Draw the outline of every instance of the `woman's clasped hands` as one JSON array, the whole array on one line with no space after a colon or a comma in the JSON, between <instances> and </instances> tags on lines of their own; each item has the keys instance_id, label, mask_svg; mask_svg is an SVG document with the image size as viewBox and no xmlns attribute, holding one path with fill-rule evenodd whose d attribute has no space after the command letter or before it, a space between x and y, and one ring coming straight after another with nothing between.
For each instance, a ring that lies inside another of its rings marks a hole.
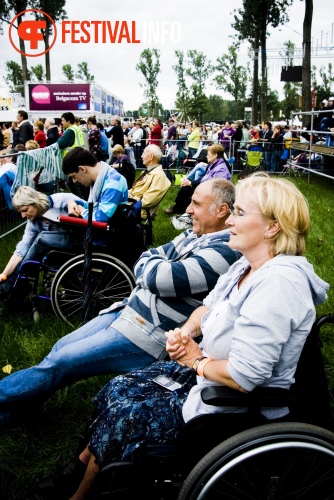
<instances>
[{"instance_id":1,"label":"woman's clasped hands","mask_svg":"<svg viewBox=\"0 0 334 500\"><path fill-rule=\"evenodd\" d=\"M181 328L176 328L165 333L167 340L166 345L166 349L171 359L177 362L182 366L186 366L191 368L195 359L202 356L202 352L195 340L192 339L190 330L185 326Z\"/></svg>"}]
</instances>

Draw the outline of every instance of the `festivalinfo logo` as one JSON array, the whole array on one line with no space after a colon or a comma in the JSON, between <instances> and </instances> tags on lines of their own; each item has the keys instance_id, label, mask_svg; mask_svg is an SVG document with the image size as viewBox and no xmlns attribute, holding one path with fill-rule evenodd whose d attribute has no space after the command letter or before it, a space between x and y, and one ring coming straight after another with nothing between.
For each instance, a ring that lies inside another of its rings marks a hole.
<instances>
[{"instance_id":1,"label":"festivalinfo logo","mask_svg":"<svg viewBox=\"0 0 334 500\"><path fill-rule=\"evenodd\" d=\"M60 38L62 44L117 44L126 43L130 44L147 43L171 43L176 44L181 42L181 24L177 22L155 22L145 21L139 25L135 20L124 21L95 20L91 21L63 20L60 24ZM51 50L57 39L57 27L53 19L46 13L37 9L28 9L16 15L11 22L9 28L9 39L14 49L21 54L30 57L41 56ZM13 28L17 29L18 38L25 42L25 53L21 49L19 44L14 43ZM52 28L52 35L50 36L49 47L45 50L45 30ZM34 13L39 19L22 19L25 15Z\"/></svg>"}]
</instances>

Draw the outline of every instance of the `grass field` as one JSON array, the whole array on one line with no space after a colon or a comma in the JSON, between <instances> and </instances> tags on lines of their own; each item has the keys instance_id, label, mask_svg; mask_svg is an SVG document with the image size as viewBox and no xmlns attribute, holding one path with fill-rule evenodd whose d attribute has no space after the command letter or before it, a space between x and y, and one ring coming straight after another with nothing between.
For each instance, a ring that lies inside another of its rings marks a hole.
<instances>
[{"instance_id":1,"label":"grass field","mask_svg":"<svg viewBox=\"0 0 334 500\"><path fill-rule=\"evenodd\" d=\"M26 422L0 432L0 498L6 500L28 500L33 498L32 493L33 486L38 480L71 457L88 422L93 408L92 399L99 389L110 379L111 375L78 382L59 391L41 407L31 405L23 411ZM34 325L29 309L20 314L9 315L0 304L0 368L8 364L12 365L14 372L39 362L50 349L57 339L69 332L69 327L55 318L51 310L45 309L42 313L40 322ZM309 184L306 176L293 179L309 201L312 225L309 237L306 256L314 266L317 273L326 281L332 284L334 275L333 196L334 181L317 177L311 178ZM173 238L178 232L173 227L168 216L163 213L163 209L171 205L176 194L176 188L171 188L161 205L158 217L154 224L154 247ZM327 327L323 334L325 362L332 392L334 395L334 345L333 328ZM4 267L20 236L19 231L1 240L0 271ZM334 292L331 288L327 302L318 308L318 315L334 313ZM0 377L7 376L0 371Z\"/></svg>"}]
</instances>

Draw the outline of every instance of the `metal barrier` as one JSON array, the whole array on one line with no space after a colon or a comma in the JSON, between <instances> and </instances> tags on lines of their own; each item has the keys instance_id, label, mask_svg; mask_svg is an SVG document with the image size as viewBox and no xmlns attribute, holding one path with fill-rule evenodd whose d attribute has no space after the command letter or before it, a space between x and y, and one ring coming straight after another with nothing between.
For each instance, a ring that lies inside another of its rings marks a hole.
<instances>
[{"instance_id":1,"label":"metal barrier","mask_svg":"<svg viewBox=\"0 0 334 500\"><path fill-rule=\"evenodd\" d=\"M16 157L16 168L11 169L12 179L6 178L1 173L1 166L0 170L1 187L0 192L0 237L7 235L17 228L22 226L22 217L11 206L11 199L19 186L29 186L47 194L59 191L59 180L67 178L62 172L62 156L58 144L54 144L45 148L15 153L9 153L1 156L1 158Z\"/></svg>"}]
</instances>

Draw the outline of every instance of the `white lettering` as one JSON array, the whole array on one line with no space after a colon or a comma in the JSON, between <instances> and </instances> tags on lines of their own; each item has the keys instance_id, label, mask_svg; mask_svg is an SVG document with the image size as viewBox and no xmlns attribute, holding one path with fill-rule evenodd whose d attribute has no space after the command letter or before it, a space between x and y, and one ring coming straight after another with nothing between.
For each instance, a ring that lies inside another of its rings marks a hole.
<instances>
[{"instance_id":1,"label":"white lettering","mask_svg":"<svg viewBox=\"0 0 334 500\"><path fill-rule=\"evenodd\" d=\"M48 99L49 97L49 93L47 92L33 92L32 95L33 98L40 99Z\"/></svg>"},{"instance_id":2,"label":"white lettering","mask_svg":"<svg viewBox=\"0 0 334 500\"><path fill-rule=\"evenodd\" d=\"M154 43L171 43L175 44L180 43L181 39L181 23L177 22L170 22L172 23L166 21L162 22L158 22L144 21L143 24L143 38L142 36L143 43L151 44Z\"/></svg>"}]
</instances>

